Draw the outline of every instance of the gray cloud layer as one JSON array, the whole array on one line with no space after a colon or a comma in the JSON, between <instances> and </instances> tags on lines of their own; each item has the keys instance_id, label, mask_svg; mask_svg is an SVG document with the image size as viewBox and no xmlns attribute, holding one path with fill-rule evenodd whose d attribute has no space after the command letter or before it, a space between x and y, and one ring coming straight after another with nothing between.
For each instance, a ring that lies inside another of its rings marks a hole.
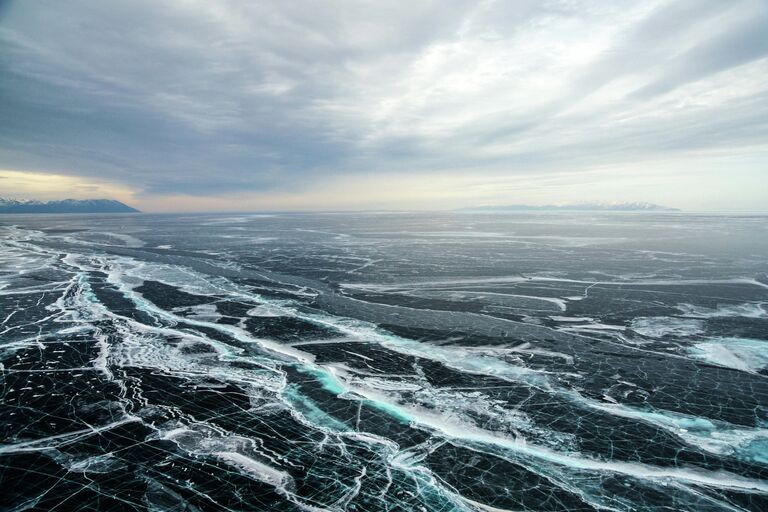
<instances>
[{"instance_id":1,"label":"gray cloud layer","mask_svg":"<svg viewBox=\"0 0 768 512\"><path fill-rule=\"evenodd\" d=\"M113 180L155 194L208 194L296 187L330 176L366 172L410 172L499 173L564 171L700 151L744 151L768 141L768 36L768 4L762 0L570 1L271 2L179 0L171 1L26 0L4 3L0 16L0 168L54 171Z\"/></svg>"}]
</instances>

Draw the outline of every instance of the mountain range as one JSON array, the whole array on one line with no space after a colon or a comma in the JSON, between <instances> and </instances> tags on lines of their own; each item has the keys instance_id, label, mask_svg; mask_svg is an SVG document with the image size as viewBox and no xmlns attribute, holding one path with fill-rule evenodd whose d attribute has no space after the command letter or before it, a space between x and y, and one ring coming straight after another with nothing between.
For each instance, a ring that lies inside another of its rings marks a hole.
<instances>
[{"instance_id":1,"label":"mountain range","mask_svg":"<svg viewBox=\"0 0 768 512\"><path fill-rule=\"evenodd\" d=\"M136 213L140 211L118 201L109 199L89 199L81 200L69 199L49 201L46 202L34 200L20 200L0 197L0 214L33 213L51 213L55 214L62 213Z\"/></svg>"}]
</instances>

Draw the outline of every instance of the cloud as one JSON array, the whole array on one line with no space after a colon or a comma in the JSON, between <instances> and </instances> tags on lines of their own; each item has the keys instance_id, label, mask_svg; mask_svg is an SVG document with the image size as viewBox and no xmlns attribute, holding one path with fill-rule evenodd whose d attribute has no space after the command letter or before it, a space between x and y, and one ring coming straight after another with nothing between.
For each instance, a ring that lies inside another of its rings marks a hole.
<instances>
[{"instance_id":1,"label":"cloud","mask_svg":"<svg viewBox=\"0 0 768 512\"><path fill-rule=\"evenodd\" d=\"M149 202L176 195L187 197L309 193L331 182L411 175L449 180L505 178L585 173L608 166L634 168L637 162L677 161L680 167L713 151L750 152L763 147L768 135L768 40L761 34L768 19L768 7L760 0L559 1L279 2L172 0L167 2L74 0L68 1L5 2L0 25L0 163L3 167L73 176L117 184Z\"/></svg>"}]
</instances>

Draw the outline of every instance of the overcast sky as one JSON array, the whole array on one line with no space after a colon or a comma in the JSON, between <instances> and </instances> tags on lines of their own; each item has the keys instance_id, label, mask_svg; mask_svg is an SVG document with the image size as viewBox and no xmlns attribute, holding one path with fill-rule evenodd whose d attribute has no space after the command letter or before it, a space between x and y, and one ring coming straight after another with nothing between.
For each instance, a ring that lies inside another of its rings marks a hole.
<instances>
[{"instance_id":1,"label":"overcast sky","mask_svg":"<svg viewBox=\"0 0 768 512\"><path fill-rule=\"evenodd\" d=\"M768 4L765 0L595 0L435 1L67 0L0 0L0 196L49 198L111 196L151 211L215 210L415 208L433 209L489 204L600 201L650 201L688 209L765 210L768 197Z\"/></svg>"}]
</instances>

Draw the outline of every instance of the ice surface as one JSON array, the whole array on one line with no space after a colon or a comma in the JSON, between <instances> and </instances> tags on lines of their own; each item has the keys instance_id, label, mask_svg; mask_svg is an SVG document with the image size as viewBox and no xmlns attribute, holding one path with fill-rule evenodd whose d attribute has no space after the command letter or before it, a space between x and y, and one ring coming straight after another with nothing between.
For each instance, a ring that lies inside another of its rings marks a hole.
<instances>
[{"instance_id":1,"label":"ice surface","mask_svg":"<svg viewBox=\"0 0 768 512\"><path fill-rule=\"evenodd\" d=\"M656 338L670 335L675 336L691 336L704 332L704 322L699 320L670 317L641 317L633 320L631 324L631 329L636 332L643 335Z\"/></svg>"},{"instance_id":2,"label":"ice surface","mask_svg":"<svg viewBox=\"0 0 768 512\"><path fill-rule=\"evenodd\" d=\"M768 367L768 340L745 339L739 338L714 338L701 343L694 344L689 352L695 357L706 360L712 363L740 370L755 372Z\"/></svg>"},{"instance_id":3,"label":"ice surface","mask_svg":"<svg viewBox=\"0 0 768 512\"><path fill-rule=\"evenodd\" d=\"M577 214L442 215L433 214L341 215L136 216L131 218L21 217L0 221L0 405L2 510L435 510L765 510L768 506L768 224L749 217L711 217L659 214L592 215L583 223Z\"/></svg>"}]
</instances>

